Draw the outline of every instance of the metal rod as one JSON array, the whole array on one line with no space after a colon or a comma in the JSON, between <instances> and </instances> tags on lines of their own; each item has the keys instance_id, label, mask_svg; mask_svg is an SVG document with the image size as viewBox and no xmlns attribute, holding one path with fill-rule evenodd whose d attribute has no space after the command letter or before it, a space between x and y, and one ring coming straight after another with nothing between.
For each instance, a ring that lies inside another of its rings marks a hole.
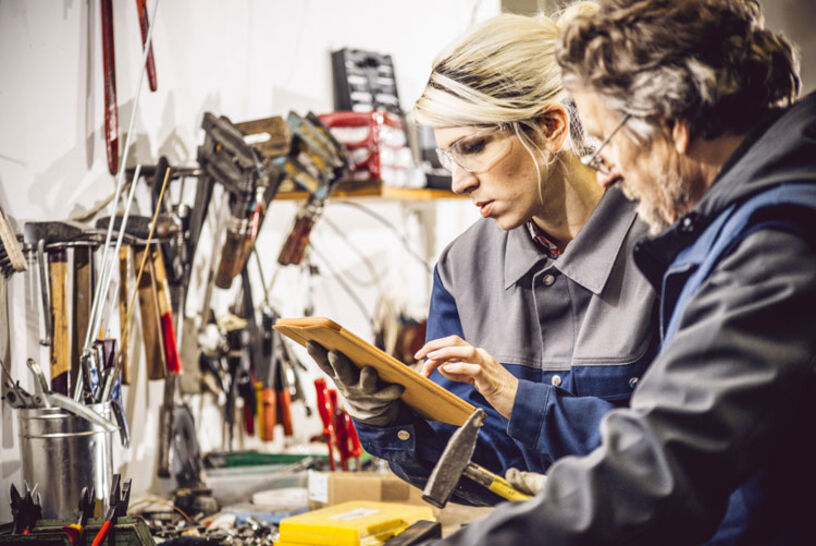
<instances>
[{"instance_id":1,"label":"metal rod","mask_svg":"<svg viewBox=\"0 0 816 546\"><path fill-rule=\"evenodd\" d=\"M133 182L131 186L122 219L120 223L118 237L114 250L112 263L118 264L118 258L126 228L127 223L132 202L135 192L136 183L139 179L142 165L138 164L134 173ZM106 316L109 317L113 314L117 299L113 298L110 305L109 310ZM118 275L112 283L118 289L119 279ZM107 294L111 291L107 289L104 294L103 301L107 298ZM100 315L97 322L101 322L102 318ZM110 267L109 270L112 271L114 267ZM112 291L116 294L116 288ZM107 276L110 278L112 273Z\"/></svg>"},{"instance_id":2,"label":"metal rod","mask_svg":"<svg viewBox=\"0 0 816 546\"><path fill-rule=\"evenodd\" d=\"M132 135L146 68L147 57L152 48L146 46L144 50L134 102L129 124L125 145L120 163L115 193L111 205L111 214L105 241L102 262L103 271L100 277L100 282L95 293L91 313L91 320L89 324L97 323L96 317L100 313L103 298L102 291L106 298L112 261L108 259L110 239L111 241L115 214L118 207L121 190L124 184L125 167L132 140ZM152 19L153 22L149 26L145 43L150 44L156 17L159 0L155 0ZM93 328L89 327L83 347L83 352L88 350L96 334Z\"/></svg>"},{"instance_id":3,"label":"metal rod","mask_svg":"<svg viewBox=\"0 0 816 546\"><path fill-rule=\"evenodd\" d=\"M40 282L40 289L45 335L44 339L40 340L40 344L46 346L50 346L52 342L51 327L50 296L48 273L45 261L45 239L39 239L37 246L37 257Z\"/></svg>"}]
</instances>

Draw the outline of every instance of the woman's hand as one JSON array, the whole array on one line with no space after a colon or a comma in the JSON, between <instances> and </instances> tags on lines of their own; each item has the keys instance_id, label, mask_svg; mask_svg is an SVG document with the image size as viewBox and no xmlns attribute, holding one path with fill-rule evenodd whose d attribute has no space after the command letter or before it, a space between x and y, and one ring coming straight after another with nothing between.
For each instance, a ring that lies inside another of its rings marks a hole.
<instances>
[{"instance_id":1,"label":"woman's hand","mask_svg":"<svg viewBox=\"0 0 816 546\"><path fill-rule=\"evenodd\" d=\"M420 373L428 378L435 369L448 379L473 385L500 414L509 419L510 417L518 386L518 379L514 376L486 351L472 346L457 335L429 341L414 356L418 359L427 359Z\"/></svg>"}]
</instances>

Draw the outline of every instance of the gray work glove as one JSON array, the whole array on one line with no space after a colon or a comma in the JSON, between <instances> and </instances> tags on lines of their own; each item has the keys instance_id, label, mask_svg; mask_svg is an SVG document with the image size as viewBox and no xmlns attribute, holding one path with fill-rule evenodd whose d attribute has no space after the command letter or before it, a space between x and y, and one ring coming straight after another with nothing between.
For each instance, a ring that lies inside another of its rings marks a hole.
<instances>
[{"instance_id":1,"label":"gray work glove","mask_svg":"<svg viewBox=\"0 0 816 546\"><path fill-rule=\"evenodd\" d=\"M383 382L379 380L376 369L370 366L360 369L339 351L328 351L316 342L309 341L306 346L309 353L321 369L332 379L347 402L349 414L358 421L368 425L383 427L391 426L396 420L399 410L399 400L405 388L401 385Z\"/></svg>"},{"instance_id":2,"label":"gray work glove","mask_svg":"<svg viewBox=\"0 0 816 546\"><path fill-rule=\"evenodd\" d=\"M515 468L509 468L506 472L505 477L510 484L520 491L532 495L536 495L543 487L546 479L546 475L534 472L522 471Z\"/></svg>"}]
</instances>

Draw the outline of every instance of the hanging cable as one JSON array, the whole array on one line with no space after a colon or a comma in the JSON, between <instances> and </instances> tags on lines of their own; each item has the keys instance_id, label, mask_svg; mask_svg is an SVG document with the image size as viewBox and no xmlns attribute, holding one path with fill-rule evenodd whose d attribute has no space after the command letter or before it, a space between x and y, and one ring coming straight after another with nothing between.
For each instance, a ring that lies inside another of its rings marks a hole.
<instances>
[{"instance_id":1,"label":"hanging cable","mask_svg":"<svg viewBox=\"0 0 816 546\"><path fill-rule=\"evenodd\" d=\"M324 263L325 267L330 271L334 278L346 292L361 312L373 329L374 323L373 315L371 315L360 298L330 264L331 262L317 249L311 241L308 245Z\"/></svg>"},{"instance_id":2,"label":"hanging cable","mask_svg":"<svg viewBox=\"0 0 816 546\"><path fill-rule=\"evenodd\" d=\"M334 199L326 202L333 204L341 204L353 207L363 212L381 223L394 233L401 242L408 253L423 265L429 275L432 273L433 269L423 257L419 255L416 251L412 249L408 240L397 228L394 224L380 214L361 204L353 201L342 199Z\"/></svg>"},{"instance_id":3,"label":"hanging cable","mask_svg":"<svg viewBox=\"0 0 816 546\"><path fill-rule=\"evenodd\" d=\"M360 279L348 272L344 275L349 279L359 286L367 287L373 285L377 288L381 299L383 295L382 286L379 281L380 276L377 272L371 260L358 248L350 240L335 223L325 216L321 220L335 232L364 264L368 270L371 276L371 280Z\"/></svg>"}]
</instances>

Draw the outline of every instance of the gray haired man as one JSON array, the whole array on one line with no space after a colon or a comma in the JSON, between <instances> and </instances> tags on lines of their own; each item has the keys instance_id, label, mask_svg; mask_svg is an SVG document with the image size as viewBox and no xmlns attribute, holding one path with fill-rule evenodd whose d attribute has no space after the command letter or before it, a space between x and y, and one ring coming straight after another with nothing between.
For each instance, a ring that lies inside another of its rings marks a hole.
<instances>
[{"instance_id":1,"label":"gray haired man","mask_svg":"<svg viewBox=\"0 0 816 546\"><path fill-rule=\"evenodd\" d=\"M757 1L745 0L602 0L598 14L577 17L564 32L559 52L565 85L572 93L588 131L603 142L594 157L588 158L603 186L619 185L628 196L639 201L639 213L652 227L652 236L635 247L636 264L661 293L661 351L634 391L630 408L611 411L601 423L602 444L586 457L567 457L553 465L537 496L529 502L500 505L491 516L442 541L446 544L522 544L534 536L537 544L816 544L811 497L816 488L816 147L816 94L796 101L799 89L798 67L792 47L783 37L765 29Z\"/></svg>"}]
</instances>

